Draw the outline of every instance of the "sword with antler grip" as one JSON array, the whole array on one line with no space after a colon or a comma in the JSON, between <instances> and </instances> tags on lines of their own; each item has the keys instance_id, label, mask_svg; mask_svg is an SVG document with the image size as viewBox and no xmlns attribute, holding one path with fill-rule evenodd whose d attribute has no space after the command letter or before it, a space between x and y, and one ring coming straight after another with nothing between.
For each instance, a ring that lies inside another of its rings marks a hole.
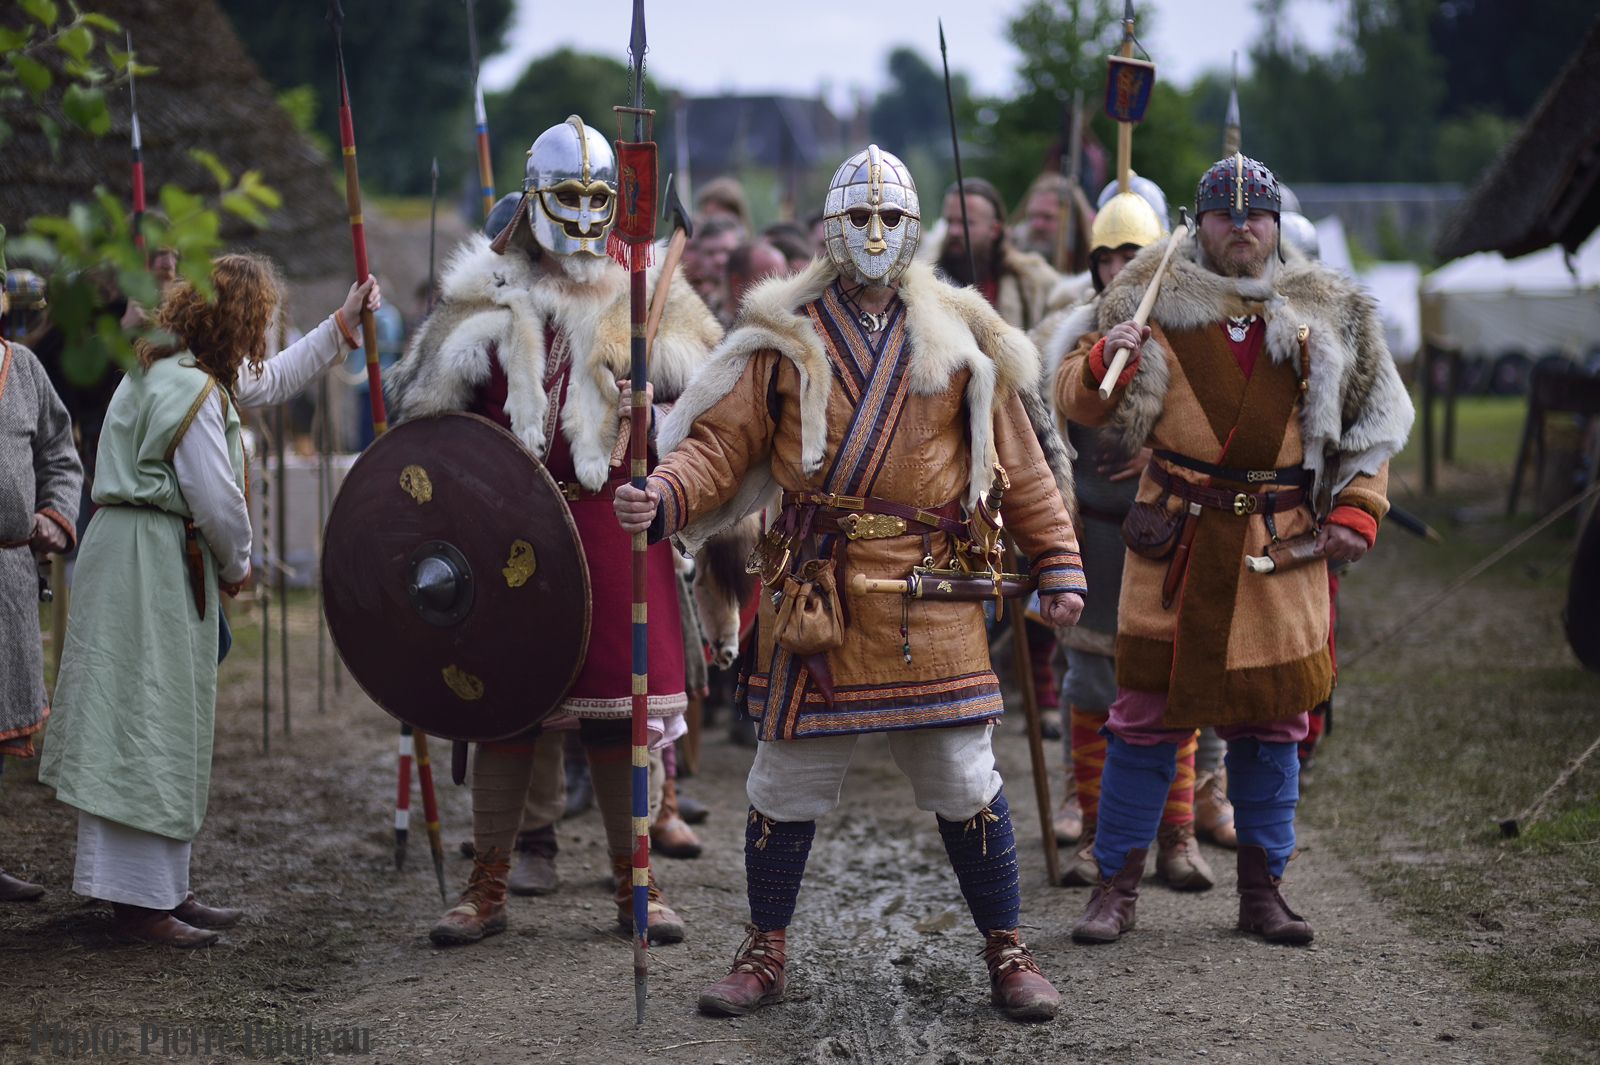
<instances>
[{"instance_id":1,"label":"sword with antler grip","mask_svg":"<svg viewBox=\"0 0 1600 1065\"><path fill-rule=\"evenodd\" d=\"M1132 319L1135 325L1141 328L1147 324L1170 261L1176 248L1193 236L1194 223L1186 208L1180 208L1180 226L1172 235ZM1131 348L1118 348L1108 366L1107 370L1099 385L1098 392L1102 400L1109 400L1132 352Z\"/></svg>"}]
</instances>

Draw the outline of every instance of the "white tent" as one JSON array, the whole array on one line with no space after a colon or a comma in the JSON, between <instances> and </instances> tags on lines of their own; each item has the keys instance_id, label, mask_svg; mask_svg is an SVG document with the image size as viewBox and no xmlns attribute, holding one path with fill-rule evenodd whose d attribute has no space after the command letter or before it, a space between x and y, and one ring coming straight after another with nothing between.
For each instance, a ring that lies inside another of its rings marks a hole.
<instances>
[{"instance_id":1,"label":"white tent","mask_svg":"<svg viewBox=\"0 0 1600 1065\"><path fill-rule=\"evenodd\" d=\"M1377 262L1362 270L1355 266L1350 252L1345 228L1339 216L1331 215L1315 222L1320 248L1320 261L1355 280L1377 300L1384 325L1387 345L1398 362L1405 363L1413 359L1421 347L1421 318L1417 287L1422 275L1420 267L1410 262Z\"/></svg>"},{"instance_id":2,"label":"white tent","mask_svg":"<svg viewBox=\"0 0 1600 1065\"><path fill-rule=\"evenodd\" d=\"M1596 232L1569 261L1563 250L1556 246L1509 261L1497 253L1477 253L1449 263L1423 278L1420 294L1428 309L1430 338L1442 347L1457 349L1468 355L1497 356L1512 351L1535 357L1556 351L1576 358L1600 346L1600 232Z\"/></svg>"}]
</instances>

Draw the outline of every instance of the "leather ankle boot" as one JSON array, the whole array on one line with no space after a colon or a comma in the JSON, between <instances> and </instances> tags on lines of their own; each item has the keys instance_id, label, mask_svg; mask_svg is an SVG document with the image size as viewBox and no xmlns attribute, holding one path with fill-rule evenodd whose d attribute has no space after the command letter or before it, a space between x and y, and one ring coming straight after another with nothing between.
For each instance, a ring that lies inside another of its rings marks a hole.
<instances>
[{"instance_id":1,"label":"leather ankle boot","mask_svg":"<svg viewBox=\"0 0 1600 1065\"><path fill-rule=\"evenodd\" d=\"M672 858L691 859L700 856L704 847L696 834L679 814L676 780L670 776L665 779L661 807L657 818L650 828L651 850Z\"/></svg>"},{"instance_id":2,"label":"leather ankle boot","mask_svg":"<svg viewBox=\"0 0 1600 1065\"><path fill-rule=\"evenodd\" d=\"M1237 862L1240 904L1239 929L1247 933L1261 935L1266 942L1293 945L1306 945L1313 941L1313 932L1308 922L1289 907L1279 891L1281 878L1270 876L1265 849L1257 846L1239 846Z\"/></svg>"},{"instance_id":3,"label":"leather ankle boot","mask_svg":"<svg viewBox=\"0 0 1600 1065\"><path fill-rule=\"evenodd\" d=\"M1110 943L1116 941L1122 933L1135 928L1135 907L1147 853L1145 847L1130 851L1123 867L1110 878L1103 878L1096 887L1083 914L1071 928L1073 941L1086 944Z\"/></svg>"},{"instance_id":4,"label":"leather ankle boot","mask_svg":"<svg viewBox=\"0 0 1600 1065\"><path fill-rule=\"evenodd\" d=\"M1192 822L1181 824L1163 824L1158 831L1156 869L1157 877L1177 891L1205 891L1215 886L1215 877L1199 846Z\"/></svg>"},{"instance_id":5,"label":"leather ankle boot","mask_svg":"<svg viewBox=\"0 0 1600 1065\"><path fill-rule=\"evenodd\" d=\"M1084 833L1084 817L1078 796L1075 791L1069 791L1053 818L1053 829L1058 845L1069 846L1078 843Z\"/></svg>"},{"instance_id":6,"label":"leather ankle boot","mask_svg":"<svg viewBox=\"0 0 1600 1065\"><path fill-rule=\"evenodd\" d=\"M1202 775L1196 785L1194 800L1194 825L1197 835L1220 846L1232 849L1237 847L1237 835L1234 824L1234 811L1226 792L1226 777L1224 769L1220 768L1213 772Z\"/></svg>"},{"instance_id":7,"label":"leather ankle boot","mask_svg":"<svg viewBox=\"0 0 1600 1065\"><path fill-rule=\"evenodd\" d=\"M42 886L25 881L7 874L0 869L0 902L34 901L43 895L45 890Z\"/></svg>"},{"instance_id":8,"label":"leather ankle boot","mask_svg":"<svg viewBox=\"0 0 1600 1065\"><path fill-rule=\"evenodd\" d=\"M507 901L509 858L503 850L497 847L476 856L468 884L455 906L444 914L430 931L429 938L439 946L462 945L477 942L488 936L500 933L507 927Z\"/></svg>"},{"instance_id":9,"label":"leather ankle boot","mask_svg":"<svg viewBox=\"0 0 1600 1065\"><path fill-rule=\"evenodd\" d=\"M651 868L648 885L647 936L651 944L669 944L681 942L686 937L686 925L665 900ZM618 925L626 933L632 934L633 929L632 859L629 855L612 857L615 888L614 897L618 910Z\"/></svg>"},{"instance_id":10,"label":"leather ankle boot","mask_svg":"<svg viewBox=\"0 0 1600 1065\"><path fill-rule=\"evenodd\" d=\"M786 929L762 932L753 925L747 925L747 934L737 953L728 975L703 989L697 1002L700 1012L715 1016L742 1016L765 1005L782 1000L785 991Z\"/></svg>"},{"instance_id":11,"label":"leather ankle boot","mask_svg":"<svg viewBox=\"0 0 1600 1065\"><path fill-rule=\"evenodd\" d=\"M212 946L220 937L217 932L194 927L178 919L169 911L118 903L113 903L113 930L117 935L150 944L186 949Z\"/></svg>"},{"instance_id":12,"label":"leather ankle boot","mask_svg":"<svg viewBox=\"0 0 1600 1065\"><path fill-rule=\"evenodd\" d=\"M1016 929L988 931L983 952L991 983L991 1001L1011 1019L1026 1022L1040 1022L1054 1019L1061 996L1044 975Z\"/></svg>"},{"instance_id":13,"label":"leather ankle boot","mask_svg":"<svg viewBox=\"0 0 1600 1065\"><path fill-rule=\"evenodd\" d=\"M1100 880L1098 864L1094 856L1094 847L1096 831L1095 819L1086 818L1078 849L1070 855L1065 865L1060 882L1062 886L1096 886Z\"/></svg>"},{"instance_id":14,"label":"leather ankle boot","mask_svg":"<svg viewBox=\"0 0 1600 1065\"><path fill-rule=\"evenodd\" d=\"M551 894L559 888L560 880L555 861L558 851L558 845L554 825L547 825L542 828L518 833L515 846L515 860L510 872L508 882L510 893L521 896L538 896Z\"/></svg>"},{"instance_id":15,"label":"leather ankle boot","mask_svg":"<svg viewBox=\"0 0 1600 1065\"><path fill-rule=\"evenodd\" d=\"M238 923L243 918L243 911L232 908L212 907L199 903L194 893L189 891L184 901L171 911L172 915L180 921L197 928L210 930L225 929Z\"/></svg>"}]
</instances>

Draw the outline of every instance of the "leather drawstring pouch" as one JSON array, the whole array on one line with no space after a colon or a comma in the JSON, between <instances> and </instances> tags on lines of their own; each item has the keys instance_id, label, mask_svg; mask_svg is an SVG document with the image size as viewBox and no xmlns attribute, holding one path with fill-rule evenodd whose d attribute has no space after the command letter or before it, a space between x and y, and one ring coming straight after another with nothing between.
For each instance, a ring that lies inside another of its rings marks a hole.
<instances>
[{"instance_id":1,"label":"leather drawstring pouch","mask_svg":"<svg viewBox=\"0 0 1600 1065\"><path fill-rule=\"evenodd\" d=\"M1166 506L1171 493L1164 493L1159 500L1152 502L1134 502L1121 526L1121 535L1126 546L1137 555L1154 561L1166 560L1176 550L1183 524L1184 511L1169 512Z\"/></svg>"},{"instance_id":2,"label":"leather drawstring pouch","mask_svg":"<svg viewBox=\"0 0 1600 1065\"><path fill-rule=\"evenodd\" d=\"M785 575L782 582L782 599L775 618L775 641L796 656L823 654L842 646L844 639L844 619L836 581L835 563L834 559L811 559Z\"/></svg>"}]
</instances>

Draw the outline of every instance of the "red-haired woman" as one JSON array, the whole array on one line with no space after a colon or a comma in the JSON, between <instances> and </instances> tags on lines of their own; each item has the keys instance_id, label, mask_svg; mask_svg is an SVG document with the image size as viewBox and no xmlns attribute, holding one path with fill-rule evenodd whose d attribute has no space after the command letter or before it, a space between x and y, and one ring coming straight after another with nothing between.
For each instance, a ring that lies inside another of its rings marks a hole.
<instances>
[{"instance_id":1,"label":"red-haired woman","mask_svg":"<svg viewBox=\"0 0 1600 1065\"><path fill-rule=\"evenodd\" d=\"M170 342L138 345L139 365L122 380L109 406L99 444L93 499L98 506L81 545L51 729L39 772L61 801L80 810L74 891L113 903L117 931L133 938L180 947L208 946L240 913L201 905L189 889L189 852L206 810L212 752L219 641L220 593L235 594L248 573L251 544L238 406L279 402L342 356L363 301L375 307L380 298L372 279L352 287L342 307L292 348L267 361L266 338L282 296L279 278L267 259L227 254L213 262L211 300L182 279L169 287L155 320Z\"/></svg>"}]
</instances>

